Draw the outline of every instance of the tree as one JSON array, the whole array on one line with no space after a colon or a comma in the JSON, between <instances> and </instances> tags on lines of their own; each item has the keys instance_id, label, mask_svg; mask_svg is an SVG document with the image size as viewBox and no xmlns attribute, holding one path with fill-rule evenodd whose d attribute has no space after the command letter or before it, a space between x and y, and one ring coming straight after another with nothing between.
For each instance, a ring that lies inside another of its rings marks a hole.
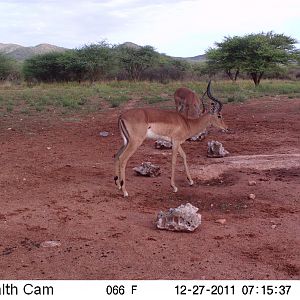
<instances>
[{"instance_id":1,"label":"tree","mask_svg":"<svg viewBox=\"0 0 300 300\"><path fill-rule=\"evenodd\" d=\"M77 81L80 83L86 76L86 71L87 73L85 66L84 61L82 61L78 51L76 50L68 50L63 53L59 58L59 63L62 67L62 76L65 81Z\"/></svg>"},{"instance_id":2,"label":"tree","mask_svg":"<svg viewBox=\"0 0 300 300\"><path fill-rule=\"evenodd\" d=\"M122 68L126 71L128 75L130 80L140 80L142 75L144 71L153 66L158 62L159 54L155 51L153 47L149 46L137 47L130 47L122 45L117 47L118 55L119 60L121 68Z\"/></svg>"},{"instance_id":3,"label":"tree","mask_svg":"<svg viewBox=\"0 0 300 300\"><path fill-rule=\"evenodd\" d=\"M215 43L218 48L210 48L206 53L208 61L208 66L211 74L221 70L225 72L231 80L236 81L240 71L243 58L243 54L244 42L243 38L235 36L236 37L225 37L224 41L220 43Z\"/></svg>"},{"instance_id":4,"label":"tree","mask_svg":"<svg viewBox=\"0 0 300 300\"><path fill-rule=\"evenodd\" d=\"M286 65L294 56L296 39L280 34L276 34L272 32L267 33L251 34L241 37L226 37L223 43L216 43L217 48L207 50L208 64L212 68L224 70L232 80L236 80L237 77L240 71L246 72L250 75L256 86L260 84L261 79L265 72L280 65ZM235 74L233 77L233 69Z\"/></svg>"},{"instance_id":5,"label":"tree","mask_svg":"<svg viewBox=\"0 0 300 300\"><path fill-rule=\"evenodd\" d=\"M38 81L50 82L59 81L63 80L63 66L60 62L60 58L64 54L55 52L51 52L46 54L37 55L26 60L23 65L23 73L26 81L30 81L34 79Z\"/></svg>"},{"instance_id":6,"label":"tree","mask_svg":"<svg viewBox=\"0 0 300 300\"><path fill-rule=\"evenodd\" d=\"M115 54L112 47L107 42L103 41L97 44L86 45L82 48L78 50L77 49L80 62L85 70L87 79L88 79L92 82L103 79L114 69L116 65L116 61ZM77 68L79 62L77 60Z\"/></svg>"},{"instance_id":7,"label":"tree","mask_svg":"<svg viewBox=\"0 0 300 300\"><path fill-rule=\"evenodd\" d=\"M35 56L29 59L24 62L23 71L25 80L30 80L35 79L39 81L49 82L58 81L70 81L75 80L79 82L83 80L89 80L92 82L106 78L112 71L116 63L116 60L114 52L111 46L105 42L102 42L98 44L92 44L79 49L64 51L66 52L60 53L54 52Z\"/></svg>"},{"instance_id":8,"label":"tree","mask_svg":"<svg viewBox=\"0 0 300 300\"><path fill-rule=\"evenodd\" d=\"M243 70L245 70L250 75L254 82L256 86L259 85L260 81L262 77L266 71L271 70L279 65L287 65L292 58L295 47L296 40L290 37L286 36L282 34L275 34L272 32L265 34L264 33L258 34L250 34L245 37L246 45L244 52L245 60L242 65Z\"/></svg>"},{"instance_id":9,"label":"tree","mask_svg":"<svg viewBox=\"0 0 300 300\"><path fill-rule=\"evenodd\" d=\"M0 53L0 81L6 80L13 76L14 78L14 74L16 73L16 63L15 61L4 54L2 53Z\"/></svg>"},{"instance_id":10,"label":"tree","mask_svg":"<svg viewBox=\"0 0 300 300\"><path fill-rule=\"evenodd\" d=\"M169 82L169 80L181 80L186 76L187 72L191 70L191 64L183 59L176 59L168 56L164 54L160 54L154 65L150 67L145 71L143 73L141 79L153 81L158 81L165 84Z\"/></svg>"}]
</instances>

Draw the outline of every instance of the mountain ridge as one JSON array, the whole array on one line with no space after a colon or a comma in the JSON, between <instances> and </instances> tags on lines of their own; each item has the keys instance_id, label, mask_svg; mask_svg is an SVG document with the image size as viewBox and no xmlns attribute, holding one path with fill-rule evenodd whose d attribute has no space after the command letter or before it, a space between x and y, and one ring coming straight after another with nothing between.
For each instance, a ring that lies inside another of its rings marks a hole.
<instances>
[{"instance_id":1,"label":"mountain ridge","mask_svg":"<svg viewBox=\"0 0 300 300\"><path fill-rule=\"evenodd\" d=\"M70 49L62 47L46 43L42 43L35 46L23 46L18 44L10 43L6 44L4 43L0 43L0 52L1 52L18 61L23 61L35 55L41 54L45 54L51 52L62 52ZM197 62L202 62L206 60L205 54L199 55L192 57L175 57L169 56L175 59L188 61L192 63ZM123 46L136 49L140 48L141 46L136 44L132 42L125 42L119 45Z\"/></svg>"},{"instance_id":2,"label":"mountain ridge","mask_svg":"<svg viewBox=\"0 0 300 300\"><path fill-rule=\"evenodd\" d=\"M8 44L0 43L0 52L1 52L18 61L22 61L31 57L35 55L48 53L51 52L62 52L67 50L67 48L65 48L53 45L46 43L39 44L35 46L28 46L30 47L23 46L16 44L10 43Z\"/></svg>"}]
</instances>

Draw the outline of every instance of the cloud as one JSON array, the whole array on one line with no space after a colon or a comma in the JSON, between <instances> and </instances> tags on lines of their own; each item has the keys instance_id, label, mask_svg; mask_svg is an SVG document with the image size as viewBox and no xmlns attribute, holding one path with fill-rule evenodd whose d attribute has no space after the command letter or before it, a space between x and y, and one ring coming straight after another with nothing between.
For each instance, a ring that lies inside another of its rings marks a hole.
<instances>
[{"instance_id":1,"label":"cloud","mask_svg":"<svg viewBox=\"0 0 300 300\"><path fill-rule=\"evenodd\" d=\"M177 56L190 56L202 53L216 41L222 40L224 36L242 35L247 33L274 30L275 32L288 34L295 38L300 39L298 28L300 28L300 21L298 0L283 0L263 1L259 0L245 1L231 0L223 1L219 0L211 1L196 0L166 1L123 0L103 1L89 0L85 1L67 0L48 0L44 1L30 0L24 0L0 1L0 30L1 42L11 42L29 46L45 42L72 48L106 39L112 43L121 43L129 41L144 45L149 44L155 47L158 51Z\"/></svg>"}]
</instances>

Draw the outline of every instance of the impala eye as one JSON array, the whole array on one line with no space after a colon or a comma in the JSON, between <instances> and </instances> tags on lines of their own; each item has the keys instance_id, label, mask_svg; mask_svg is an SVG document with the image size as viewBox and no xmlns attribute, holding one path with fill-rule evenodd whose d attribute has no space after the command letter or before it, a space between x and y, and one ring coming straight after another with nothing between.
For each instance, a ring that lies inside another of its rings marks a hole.
<instances>
[{"instance_id":1,"label":"impala eye","mask_svg":"<svg viewBox=\"0 0 300 300\"><path fill-rule=\"evenodd\" d=\"M218 118L222 118L222 116L220 115L218 115Z\"/></svg>"}]
</instances>

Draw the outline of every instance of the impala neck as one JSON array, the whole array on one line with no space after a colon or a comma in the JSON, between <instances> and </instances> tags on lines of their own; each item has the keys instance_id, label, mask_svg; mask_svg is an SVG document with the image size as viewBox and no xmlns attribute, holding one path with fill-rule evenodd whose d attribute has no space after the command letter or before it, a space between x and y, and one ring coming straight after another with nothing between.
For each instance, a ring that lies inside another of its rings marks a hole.
<instances>
[{"instance_id":1,"label":"impala neck","mask_svg":"<svg viewBox=\"0 0 300 300\"><path fill-rule=\"evenodd\" d=\"M195 135L203 131L212 124L212 122L211 120L213 116L211 113L208 113L204 115L197 119L188 119L188 122L191 136Z\"/></svg>"}]
</instances>

